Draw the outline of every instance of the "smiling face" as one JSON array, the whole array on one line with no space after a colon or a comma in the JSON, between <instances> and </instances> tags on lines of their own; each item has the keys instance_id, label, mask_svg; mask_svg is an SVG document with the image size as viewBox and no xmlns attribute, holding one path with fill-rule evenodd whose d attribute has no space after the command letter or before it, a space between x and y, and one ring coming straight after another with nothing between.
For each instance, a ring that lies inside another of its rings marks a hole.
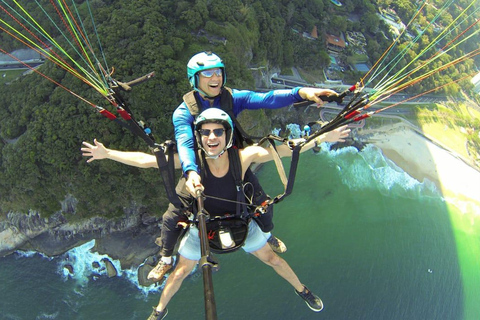
<instances>
[{"instance_id":1,"label":"smiling face","mask_svg":"<svg viewBox=\"0 0 480 320\"><path fill-rule=\"evenodd\" d=\"M216 123L206 123L202 125L200 131L202 146L208 156L213 157L217 156L224 151L226 144L226 138L225 129L222 124ZM222 136L216 136L220 134Z\"/></svg>"},{"instance_id":2,"label":"smiling face","mask_svg":"<svg viewBox=\"0 0 480 320\"><path fill-rule=\"evenodd\" d=\"M202 71L198 73L198 88L209 97L214 97L218 96L221 92L223 81L223 76L220 68L209 69L204 71L214 71L218 70L220 72L215 72L209 77L202 75Z\"/></svg>"}]
</instances>

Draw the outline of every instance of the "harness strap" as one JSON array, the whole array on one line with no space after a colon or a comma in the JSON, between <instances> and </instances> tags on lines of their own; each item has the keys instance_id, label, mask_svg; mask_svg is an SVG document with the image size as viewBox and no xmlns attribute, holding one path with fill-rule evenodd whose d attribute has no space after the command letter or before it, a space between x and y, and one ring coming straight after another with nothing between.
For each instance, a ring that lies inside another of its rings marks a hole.
<instances>
[{"instance_id":1,"label":"harness strap","mask_svg":"<svg viewBox=\"0 0 480 320\"><path fill-rule=\"evenodd\" d=\"M201 110L201 101L199 101L195 93L197 91L193 90L183 95L183 99L192 116L196 117L196 116L200 114ZM221 105L223 109L227 112L229 108L233 110L232 89L228 87L223 87L223 89L220 97L221 101Z\"/></svg>"},{"instance_id":2,"label":"harness strap","mask_svg":"<svg viewBox=\"0 0 480 320\"><path fill-rule=\"evenodd\" d=\"M249 213L246 204L246 200L245 195L243 189L242 168L239 156L238 149L236 148L228 148L229 161L232 166L232 170L231 171L236 185L237 193L236 215L241 217L245 217L249 215Z\"/></svg>"},{"instance_id":3,"label":"harness strap","mask_svg":"<svg viewBox=\"0 0 480 320\"><path fill-rule=\"evenodd\" d=\"M158 146L152 150L156 158L159 169L161 175L168 199L176 208L181 208L182 204L177 195L175 188L175 178L174 174L175 170L174 165L174 149L175 143L169 140L167 140L162 146ZM165 155L165 154L165 149L168 154L168 162Z\"/></svg>"},{"instance_id":4,"label":"harness strap","mask_svg":"<svg viewBox=\"0 0 480 320\"><path fill-rule=\"evenodd\" d=\"M260 138L250 136L242 127L236 117L233 111L233 104L232 89L228 87L223 87L220 97L220 103L221 107L230 117L234 123L234 131L235 145L239 148L243 148L248 145L254 145L254 139L260 139ZM183 95L183 100L185 103L191 114L195 117L201 112L201 106L202 104L194 90L193 90Z\"/></svg>"},{"instance_id":5,"label":"harness strap","mask_svg":"<svg viewBox=\"0 0 480 320\"><path fill-rule=\"evenodd\" d=\"M273 158L280 178L284 186L284 193L277 196L271 200L270 204L277 203L287 196L292 192L296 176L296 172L300 156L300 151L304 144L305 143L294 145L288 145L292 150L292 158L290 167L289 172L288 179L287 179L284 167L277 150L275 144L275 140L285 144L289 144L289 140L279 137L275 135L268 135L260 140L259 145L265 143L263 142L268 141L270 147L273 151ZM256 209L260 210L265 210L266 206L263 204Z\"/></svg>"},{"instance_id":6,"label":"harness strap","mask_svg":"<svg viewBox=\"0 0 480 320\"><path fill-rule=\"evenodd\" d=\"M288 181L286 176L284 167L281 159L276 148L276 146L273 140L269 139L269 148L273 150L272 151L273 159L277 169L277 171L285 189L287 188Z\"/></svg>"},{"instance_id":7,"label":"harness strap","mask_svg":"<svg viewBox=\"0 0 480 320\"><path fill-rule=\"evenodd\" d=\"M183 100L185 103L191 114L195 117L200 113L200 110L194 93L196 92L193 90L183 95Z\"/></svg>"},{"instance_id":8,"label":"harness strap","mask_svg":"<svg viewBox=\"0 0 480 320\"><path fill-rule=\"evenodd\" d=\"M143 139L154 153L169 201L177 208L181 208L182 206L181 202L176 193L175 187L174 164L174 149L175 143L171 141L167 141L162 145L155 143L153 136L145 131L144 124L135 120L131 111L128 107L116 88L112 88L111 97L115 100L117 111L126 123L116 121L121 124L135 135ZM165 149L168 153L168 161L166 158ZM115 120L119 119L111 119Z\"/></svg>"},{"instance_id":9,"label":"harness strap","mask_svg":"<svg viewBox=\"0 0 480 320\"><path fill-rule=\"evenodd\" d=\"M224 87L228 90L223 90L221 94L221 105L223 110L227 112L234 124L234 128L235 146L240 149L245 147L249 145L254 145L254 139L259 140L259 137L253 137L246 132L242 127L236 117L233 111L233 102L232 91L230 88Z\"/></svg>"},{"instance_id":10,"label":"harness strap","mask_svg":"<svg viewBox=\"0 0 480 320\"><path fill-rule=\"evenodd\" d=\"M289 174L288 182L285 193L284 194L277 202L279 201L292 192L296 176L296 173L299 161L300 155L300 151L303 145L297 145L293 148L292 153L292 159L290 167Z\"/></svg>"},{"instance_id":11,"label":"harness strap","mask_svg":"<svg viewBox=\"0 0 480 320\"><path fill-rule=\"evenodd\" d=\"M292 159L290 168L289 172L288 183L286 184L284 193L276 196L276 197L272 199L270 204L274 204L279 202L285 198L286 196L290 195L293 189L294 183L296 176L296 172L298 165L301 146L300 147L299 145L294 147L292 151Z\"/></svg>"},{"instance_id":12,"label":"harness strap","mask_svg":"<svg viewBox=\"0 0 480 320\"><path fill-rule=\"evenodd\" d=\"M249 216L248 207L247 209L246 199L243 191L243 187L242 170L238 149L234 147L227 149L229 158L230 170L234 179L236 187L237 194L236 201L236 211L234 217L245 218ZM205 155L202 151L199 164L200 170L200 174L202 181L205 177L205 172L206 160ZM194 210L196 214L196 207Z\"/></svg>"}]
</instances>

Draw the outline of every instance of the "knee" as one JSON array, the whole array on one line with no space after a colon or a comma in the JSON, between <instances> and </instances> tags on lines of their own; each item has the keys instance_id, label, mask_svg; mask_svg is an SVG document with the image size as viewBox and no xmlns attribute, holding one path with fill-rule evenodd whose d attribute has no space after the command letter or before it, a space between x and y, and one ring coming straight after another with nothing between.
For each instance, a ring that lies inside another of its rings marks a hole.
<instances>
[{"instance_id":1,"label":"knee","mask_svg":"<svg viewBox=\"0 0 480 320\"><path fill-rule=\"evenodd\" d=\"M162 220L162 229L167 230L174 230L179 229L177 225L178 225L179 222L188 220L186 216L182 214L178 214L170 211L168 211L163 215Z\"/></svg>"},{"instance_id":2,"label":"knee","mask_svg":"<svg viewBox=\"0 0 480 320\"><path fill-rule=\"evenodd\" d=\"M275 267L283 265L285 262L285 260L278 256L276 253L272 252L268 257L267 263L272 266Z\"/></svg>"},{"instance_id":3,"label":"knee","mask_svg":"<svg viewBox=\"0 0 480 320\"><path fill-rule=\"evenodd\" d=\"M169 280L172 282L182 282L186 277L186 275L184 271L183 270L175 269L169 276Z\"/></svg>"},{"instance_id":4,"label":"knee","mask_svg":"<svg viewBox=\"0 0 480 320\"><path fill-rule=\"evenodd\" d=\"M173 277L172 281L182 281L189 275L191 270L186 270L189 269L182 266L177 266L174 271L173 271L169 277Z\"/></svg>"}]
</instances>

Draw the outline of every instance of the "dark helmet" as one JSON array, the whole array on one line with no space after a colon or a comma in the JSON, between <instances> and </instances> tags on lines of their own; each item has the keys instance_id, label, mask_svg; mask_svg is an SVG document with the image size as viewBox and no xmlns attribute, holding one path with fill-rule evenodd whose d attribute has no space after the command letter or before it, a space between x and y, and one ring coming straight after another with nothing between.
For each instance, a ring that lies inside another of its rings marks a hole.
<instances>
[{"instance_id":1,"label":"dark helmet","mask_svg":"<svg viewBox=\"0 0 480 320\"><path fill-rule=\"evenodd\" d=\"M195 133L199 147L204 151L201 141L201 137L198 131L201 129L201 125L205 123L216 123L221 124L225 128L226 138L226 144L225 148L222 153L226 150L232 146L233 138L233 132L234 126L232 121L229 115L224 111L220 109L216 108L208 108L197 116L194 124L195 126Z\"/></svg>"},{"instance_id":2,"label":"dark helmet","mask_svg":"<svg viewBox=\"0 0 480 320\"><path fill-rule=\"evenodd\" d=\"M215 54L209 51L196 54L191 58L187 64L187 76L189 81L191 85L194 90L199 91L198 86L198 73L204 70L215 68L219 68L222 70L223 80L222 87L226 84L226 76L225 67L222 60Z\"/></svg>"}]
</instances>

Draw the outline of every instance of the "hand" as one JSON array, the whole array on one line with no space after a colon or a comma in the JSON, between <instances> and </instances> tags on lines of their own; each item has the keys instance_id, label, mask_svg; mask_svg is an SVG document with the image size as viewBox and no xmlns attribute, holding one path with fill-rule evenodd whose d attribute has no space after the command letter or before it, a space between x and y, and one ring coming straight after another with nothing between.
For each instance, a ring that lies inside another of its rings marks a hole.
<instances>
[{"instance_id":1,"label":"hand","mask_svg":"<svg viewBox=\"0 0 480 320\"><path fill-rule=\"evenodd\" d=\"M348 125L344 125L326 133L322 134L320 138L322 142L344 142L345 140L348 136L351 131L347 126Z\"/></svg>"},{"instance_id":2,"label":"hand","mask_svg":"<svg viewBox=\"0 0 480 320\"><path fill-rule=\"evenodd\" d=\"M97 160L104 159L108 157L108 149L101 143L94 139L94 142L95 146L84 141L82 143L85 147L86 148L81 148L82 154L82 156L91 157L91 158L87 160L87 164L95 160Z\"/></svg>"},{"instance_id":3,"label":"hand","mask_svg":"<svg viewBox=\"0 0 480 320\"><path fill-rule=\"evenodd\" d=\"M199 174L195 171L189 171L188 174L186 184L186 188L189 193L196 198L197 194L197 190L201 190L203 193L204 188L202 184L201 183L201 178Z\"/></svg>"},{"instance_id":4,"label":"hand","mask_svg":"<svg viewBox=\"0 0 480 320\"><path fill-rule=\"evenodd\" d=\"M303 87L298 92L301 97L305 100L309 100L317 103L317 107L321 107L326 101L321 100L321 96L332 96L330 95L338 96L338 93L332 90L328 89L311 88L307 87Z\"/></svg>"}]
</instances>

